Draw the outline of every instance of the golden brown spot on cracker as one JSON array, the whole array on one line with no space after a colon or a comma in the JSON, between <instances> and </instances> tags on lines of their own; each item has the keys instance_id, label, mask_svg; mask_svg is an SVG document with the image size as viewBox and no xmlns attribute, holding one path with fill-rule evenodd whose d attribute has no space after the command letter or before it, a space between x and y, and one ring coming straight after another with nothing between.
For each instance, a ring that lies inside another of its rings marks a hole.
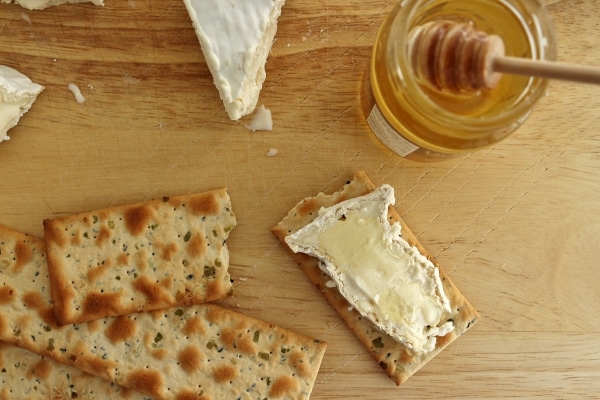
<instances>
[{"instance_id":1,"label":"golden brown spot on cracker","mask_svg":"<svg viewBox=\"0 0 600 400\"><path fill-rule=\"evenodd\" d=\"M135 336L137 331L137 327L136 322L126 316L117 316L110 325L105 331L105 334L113 344L124 341Z\"/></svg>"},{"instance_id":2,"label":"golden brown spot on cracker","mask_svg":"<svg viewBox=\"0 0 600 400\"><path fill-rule=\"evenodd\" d=\"M39 309L48 304L47 303L46 301L45 301L40 293L33 291L28 291L30 292L26 292L23 296L23 300L27 307L33 308L35 309Z\"/></svg>"},{"instance_id":3,"label":"golden brown spot on cracker","mask_svg":"<svg viewBox=\"0 0 600 400\"><path fill-rule=\"evenodd\" d=\"M130 388L149 395L157 397L161 397L161 388L163 385L162 375L157 370L143 369L137 369L127 375L124 381L124 386L130 387Z\"/></svg>"},{"instance_id":4,"label":"golden brown spot on cracker","mask_svg":"<svg viewBox=\"0 0 600 400\"><path fill-rule=\"evenodd\" d=\"M147 227L152 215L151 209L147 206L138 206L136 207L132 207L126 210L125 215L125 223L128 230L133 236L137 236L144 232Z\"/></svg>"},{"instance_id":5,"label":"golden brown spot on cracker","mask_svg":"<svg viewBox=\"0 0 600 400\"><path fill-rule=\"evenodd\" d=\"M47 243L54 243L58 246L62 248L67 244L67 239L65 235L58 225L56 226L57 222L54 220L49 220L47 219L43 221L44 229L44 236Z\"/></svg>"},{"instance_id":6,"label":"golden brown spot on cracker","mask_svg":"<svg viewBox=\"0 0 600 400\"><path fill-rule=\"evenodd\" d=\"M58 326L58 322L57 322L52 305L48 304L41 294L37 292L28 292L23 295L23 301L27 307L37 310L38 314L43 321L49 326L54 328Z\"/></svg>"},{"instance_id":7,"label":"golden brown spot on cracker","mask_svg":"<svg viewBox=\"0 0 600 400\"><path fill-rule=\"evenodd\" d=\"M173 260L173 256L178 252L178 248L177 244L173 243L166 245L162 248L162 256L163 260L167 261L171 261Z\"/></svg>"},{"instance_id":8,"label":"golden brown spot on cracker","mask_svg":"<svg viewBox=\"0 0 600 400\"><path fill-rule=\"evenodd\" d=\"M211 400L211 398L207 395L198 393L188 390L185 389L181 391L176 395L175 400Z\"/></svg>"},{"instance_id":9,"label":"golden brown spot on cracker","mask_svg":"<svg viewBox=\"0 0 600 400\"><path fill-rule=\"evenodd\" d=\"M222 282L219 280L213 280L206 283L206 287L205 291L204 296L197 296L205 299L205 301L209 301L221 298L224 291L222 288Z\"/></svg>"},{"instance_id":10,"label":"golden brown spot on cracker","mask_svg":"<svg viewBox=\"0 0 600 400\"><path fill-rule=\"evenodd\" d=\"M222 365L213 369L213 377L217 383L223 383L228 382L232 380L236 377L237 373L237 369L230 365Z\"/></svg>"},{"instance_id":11,"label":"golden brown spot on cracker","mask_svg":"<svg viewBox=\"0 0 600 400\"><path fill-rule=\"evenodd\" d=\"M13 269L15 273L19 273L23 267L32 260L33 256L33 252L32 247L30 243L24 243L23 241L19 241L15 244L15 248L14 250L16 259L14 264Z\"/></svg>"},{"instance_id":12,"label":"golden brown spot on cracker","mask_svg":"<svg viewBox=\"0 0 600 400\"><path fill-rule=\"evenodd\" d=\"M207 304L205 317L206 316L206 321L213 323L220 324L224 323L223 318L223 316L218 307L212 306L208 304Z\"/></svg>"},{"instance_id":13,"label":"golden brown spot on cracker","mask_svg":"<svg viewBox=\"0 0 600 400\"><path fill-rule=\"evenodd\" d=\"M253 334L246 333L246 329L242 326L237 326L232 328L223 330L220 336L221 340L226 347L230 349L236 349L243 353L250 354L256 354L256 347L253 341ZM239 332L244 332L243 334Z\"/></svg>"},{"instance_id":14,"label":"golden brown spot on cracker","mask_svg":"<svg viewBox=\"0 0 600 400\"><path fill-rule=\"evenodd\" d=\"M117 261L118 265L128 265L129 263L129 256L124 251L117 256Z\"/></svg>"},{"instance_id":15,"label":"golden brown spot on cracker","mask_svg":"<svg viewBox=\"0 0 600 400\"><path fill-rule=\"evenodd\" d=\"M276 397L282 397L287 394L297 391L299 389L297 381L291 376L281 376L275 380L269 392L269 396Z\"/></svg>"},{"instance_id":16,"label":"golden brown spot on cracker","mask_svg":"<svg viewBox=\"0 0 600 400\"><path fill-rule=\"evenodd\" d=\"M164 360L168 355L168 351L165 349L156 349L151 352L152 357L158 360Z\"/></svg>"},{"instance_id":17,"label":"golden brown spot on cracker","mask_svg":"<svg viewBox=\"0 0 600 400\"><path fill-rule=\"evenodd\" d=\"M89 268L87 274L87 278L89 282L89 283L93 283L103 275L111 269L111 267L109 263L105 263L94 267Z\"/></svg>"},{"instance_id":18,"label":"golden brown spot on cracker","mask_svg":"<svg viewBox=\"0 0 600 400\"><path fill-rule=\"evenodd\" d=\"M28 372L28 375L30 378L35 377L44 380L48 378L51 372L51 366L47 359L42 359L36 363L31 366Z\"/></svg>"},{"instance_id":19,"label":"golden brown spot on cracker","mask_svg":"<svg viewBox=\"0 0 600 400\"><path fill-rule=\"evenodd\" d=\"M320 206L320 205L316 199L307 199L302 202L298 209L299 213L301 216L305 216L310 214L315 213L319 210Z\"/></svg>"},{"instance_id":20,"label":"golden brown spot on cracker","mask_svg":"<svg viewBox=\"0 0 600 400\"><path fill-rule=\"evenodd\" d=\"M100 320L96 319L97 320L93 320L86 323L88 330L93 333L93 332L97 332L102 326Z\"/></svg>"},{"instance_id":21,"label":"golden brown spot on cracker","mask_svg":"<svg viewBox=\"0 0 600 400\"><path fill-rule=\"evenodd\" d=\"M218 214L220 210L219 208L219 204L213 193L207 193L205 194L197 195L192 198L189 205L193 215L199 215Z\"/></svg>"},{"instance_id":22,"label":"golden brown spot on cracker","mask_svg":"<svg viewBox=\"0 0 600 400\"><path fill-rule=\"evenodd\" d=\"M452 341L454 334L452 330L451 332L450 332L444 336L436 336L436 348L441 348L447 345L448 343Z\"/></svg>"},{"instance_id":23,"label":"golden brown spot on cracker","mask_svg":"<svg viewBox=\"0 0 600 400\"><path fill-rule=\"evenodd\" d=\"M88 371L97 371L102 377L107 378L111 375L111 371L116 365L115 361L108 360L104 360L100 357L90 353L89 348L90 344L80 340L72 349L65 359L66 362L79 368Z\"/></svg>"},{"instance_id":24,"label":"golden brown spot on cracker","mask_svg":"<svg viewBox=\"0 0 600 400\"><path fill-rule=\"evenodd\" d=\"M412 354L411 356L407 351L402 351L402 353L400 355L400 362L403 364L407 364L411 362L413 358Z\"/></svg>"},{"instance_id":25,"label":"golden brown spot on cracker","mask_svg":"<svg viewBox=\"0 0 600 400\"><path fill-rule=\"evenodd\" d=\"M3 286L1 287L0 288L0 304L6 304L10 303L14 300L16 296L14 288L10 286Z\"/></svg>"},{"instance_id":26,"label":"golden brown spot on cracker","mask_svg":"<svg viewBox=\"0 0 600 400\"><path fill-rule=\"evenodd\" d=\"M204 238L201 234L194 233L191 237L187 244L186 250L189 255L193 257L198 258L205 254L207 246Z\"/></svg>"},{"instance_id":27,"label":"golden brown spot on cracker","mask_svg":"<svg viewBox=\"0 0 600 400\"><path fill-rule=\"evenodd\" d=\"M110 238L111 236L111 232L109 228L107 226L103 225L104 226L101 226L98 233L96 237L96 245L100 246L107 242Z\"/></svg>"},{"instance_id":28,"label":"golden brown spot on cracker","mask_svg":"<svg viewBox=\"0 0 600 400\"><path fill-rule=\"evenodd\" d=\"M310 375L310 366L308 360L306 360L305 355L300 350L296 350L291 353L290 358L291 363L296 369L299 372L300 376L306 377Z\"/></svg>"},{"instance_id":29,"label":"golden brown spot on cracker","mask_svg":"<svg viewBox=\"0 0 600 400\"><path fill-rule=\"evenodd\" d=\"M142 276L133 281L132 285L134 289L146 296L148 300L148 303L154 306L163 303L169 303L168 295L164 292L162 288L153 281L146 276Z\"/></svg>"},{"instance_id":30,"label":"golden brown spot on cracker","mask_svg":"<svg viewBox=\"0 0 600 400\"><path fill-rule=\"evenodd\" d=\"M192 336L195 334L202 334L206 331L205 330L201 317L195 316L188 319L184 327L183 328L183 333L187 336Z\"/></svg>"},{"instance_id":31,"label":"golden brown spot on cracker","mask_svg":"<svg viewBox=\"0 0 600 400\"><path fill-rule=\"evenodd\" d=\"M6 318L2 315L0 315L0 335L2 335L4 336L6 331L8 330L8 322Z\"/></svg>"},{"instance_id":32,"label":"golden brown spot on cracker","mask_svg":"<svg viewBox=\"0 0 600 400\"><path fill-rule=\"evenodd\" d=\"M83 303L83 312L89 319L93 319L109 315L115 315L119 314L121 308L120 305L121 293L119 292L104 293L98 292L93 292L88 294Z\"/></svg>"},{"instance_id":33,"label":"golden brown spot on cracker","mask_svg":"<svg viewBox=\"0 0 600 400\"><path fill-rule=\"evenodd\" d=\"M188 374L192 373L197 370L200 366L202 359L202 353L197 347L193 346L188 346L179 352L178 357L179 364L182 369Z\"/></svg>"}]
</instances>

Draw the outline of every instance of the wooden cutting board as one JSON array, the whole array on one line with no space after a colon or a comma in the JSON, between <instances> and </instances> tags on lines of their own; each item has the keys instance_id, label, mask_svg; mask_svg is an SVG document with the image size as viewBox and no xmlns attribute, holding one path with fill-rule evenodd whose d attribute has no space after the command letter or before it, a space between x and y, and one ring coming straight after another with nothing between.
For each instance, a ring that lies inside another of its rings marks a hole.
<instances>
[{"instance_id":1,"label":"wooden cutting board","mask_svg":"<svg viewBox=\"0 0 600 400\"><path fill-rule=\"evenodd\" d=\"M236 280L236 295L224 304L236 310L329 342L329 346L312 399L477 398L594 398L600 391L600 282L597 277L597 250L600 246L600 180L597 169L600 164L600 96L597 87L552 82L549 93L519 132L491 149L439 164L420 164L400 159L381 146L369 133L359 108L358 90L379 25L395 1L287 0L267 67L267 78L259 101L273 112L274 130L269 132L250 132L245 126L250 120L229 121L220 101L182 1L134 0L105 0L105 6L66 5L41 11L27 11L14 4L0 4L0 63L18 69L46 87L29 113L10 131L11 141L0 144L0 224L40 237L44 218L172 195L228 186L239 223L230 237L231 273ZM301 198L323 191L334 191L361 168L376 182L395 185L400 214L482 315L482 321L400 388L396 388L369 356L268 230ZM600 16L598 1L547 1L559 39L559 56L565 61L600 64L596 22ZM79 105L67 84L76 83L86 100ZM270 149L278 150L275 157L266 156Z\"/></svg>"}]
</instances>

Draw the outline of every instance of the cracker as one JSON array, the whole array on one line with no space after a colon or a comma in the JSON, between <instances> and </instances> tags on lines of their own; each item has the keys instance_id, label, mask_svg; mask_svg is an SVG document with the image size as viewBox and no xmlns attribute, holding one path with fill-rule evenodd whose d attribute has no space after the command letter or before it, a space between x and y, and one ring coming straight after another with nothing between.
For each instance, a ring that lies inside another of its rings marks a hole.
<instances>
[{"instance_id":1,"label":"cracker","mask_svg":"<svg viewBox=\"0 0 600 400\"><path fill-rule=\"evenodd\" d=\"M14 399L41 400L65 400L69 399L88 400L100 400L104 399L119 400L151 400L151 398L134 391L126 389L114 384L67 365L62 364L24 349L0 342L0 400Z\"/></svg>"},{"instance_id":2,"label":"cracker","mask_svg":"<svg viewBox=\"0 0 600 400\"><path fill-rule=\"evenodd\" d=\"M78 323L104 317L158 309L166 307L202 303L224 298L232 294L233 288L228 271L229 255L225 241L236 222L226 188L203 193L170 197L45 220L44 229L53 300L57 319L60 324Z\"/></svg>"},{"instance_id":3,"label":"cracker","mask_svg":"<svg viewBox=\"0 0 600 400\"><path fill-rule=\"evenodd\" d=\"M352 308L335 287L329 287L328 282L331 278L319 268L317 259L302 253L295 253L289 249L284 238L311 222L316 217L320 207L328 207L345 200L370 193L376 187L364 172L360 171L338 191L329 195L322 193L302 200L290 211L284 219L273 228L273 232L288 250L294 259L316 287L332 305L382 368L398 386L404 382L447 346L461 335L479 319L478 313L464 297L437 263L422 246L391 205L388 213L391 223L398 221L401 225L402 237L412 246L416 246L421 254L429 258L439 269L444 289L452 307L452 318L455 328L449 334L437 338L435 349L422 355L415 355L405 346L382 332L366 318L362 318L359 312Z\"/></svg>"},{"instance_id":4,"label":"cracker","mask_svg":"<svg viewBox=\"0 0 600 400\"><path fill-rule=\"evenodd\" d=\"M169 400L264 399L309 399L326 347L325 343L274 325L213 304L200 304L104 318L82 323L59 326L54 315L43 241L0 227L0 340L26 349L155 398Z\"/></svg>"}]
</instances>

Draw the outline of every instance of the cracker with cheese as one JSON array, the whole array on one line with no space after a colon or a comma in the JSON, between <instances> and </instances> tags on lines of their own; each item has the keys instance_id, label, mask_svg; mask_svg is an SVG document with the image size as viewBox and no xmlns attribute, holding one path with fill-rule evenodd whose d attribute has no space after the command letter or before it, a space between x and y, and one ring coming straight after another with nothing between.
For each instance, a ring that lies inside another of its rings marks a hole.
<instances>
[{"instance_id":1,"label":"cracker with cheese","mask_svg":"<svg viewBox=\"0 0 600 400\"><path fill-rule=\"evenodd\" d=\"M255 319L214 304L200 304L97 319L83 323L60 326L55 319L50 291L51 284L46 267L44 245L42 241L0 226L0 299L0 340L23 348L157 399L174 400L198 399L206 400L246 398L293 399L309 399L326 347L325 343L263 321Z\"/></svg>"},{"instance_id":2,"label":"cracker with cheese","mask_svg":"<svg viewBox=\"0 0 600 400\"><path fill-rule=\"evenodd\" d=\"M104 399L119 400L151 400L151 398L134 391L123 388L115 384L89 374L76 368L63 364L21 348L0 342L0 399L57 400L77 399L82 400L100 400Z\"/></svg>"},{"instance_id":3,"label":"cracker with cheese","mask_svg":"<svg viewBox=\"0 0 600 400\"><path fill-rule=\"evenodd\" d=\"M479 320L479 315L418 241L392 206L394 202L393 189L389 185L375 186L362 170L337 192L329 195L321 193L300 201L273 230L305 273L336 310L379 364L396 384L400 385Z\"/></svg>"},{"instance_id":4,"label":"cracker with cheese","mask_svg":"<svg viewBox=\"0 0 600 400\"><path fill-rule=\"evenodd\" d=\"M53 300L56 317L60 324L84 322L97 318L158 309L171 306L196 304L224 298L232 294L233 288L228 271L229 253L225 242L236 223L228 192L224 188L197 194L170 197L45 220L44 229Z\"/></svg>"}]
</instances>

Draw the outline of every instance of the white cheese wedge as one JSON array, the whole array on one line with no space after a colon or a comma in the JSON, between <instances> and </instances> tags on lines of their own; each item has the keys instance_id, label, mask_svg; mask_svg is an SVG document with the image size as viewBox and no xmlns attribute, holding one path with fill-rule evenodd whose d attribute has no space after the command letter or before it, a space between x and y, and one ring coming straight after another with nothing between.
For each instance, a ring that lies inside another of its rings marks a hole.
<instances>
[{"instance_id":1,"label":"white cheese wedge","mask_svg":"<svg viewBox=\"0 0 600 400\"><path fill-rule=\"evenodd\" d=\"M18 4L24 8L31 10L41 10L53 6L62 4L73 3L83 3L90 2L97 6L103 5L103 0L14 0L14 2ZM3 3L9 3L13 2L13 0L0 0Z\"/></svg>"},{"instance_id":2,"label":"white cheese wedge","mask_svg":"<svg viewBox=\"0 0 600 400\"><path fill-rule=\"evenodd\" d=\"M205 59L230 119L237 120L253 111L256 106L263 83L266 77L265 64L273 42L277 28L277 21L286 0L184 0L202 49Z\"/></svg>"},{"instance_id":3,"label":"white cheese wedge","mask_svg":"<svg viewBox=\"0 0 600 400\"><path fill-rule=\"evenodd\" d=\"M401 237L401 227L399 223L389 224L387 208L395 203L394 190L390 185L382 185L370 194L357 198L350 199L328 208L323 208L312 222L286 238L286 242L294 252L301 252L319 258L323 270L330 276L340 292L350 304L392 338L404 344L416 354L426 353L435 349L436 337L445 335L453 330L453 323L447 319L451 309L441 281L438 268Z\"/></svg>"},{"instance_id":4,"label":"white cheese wedge","mask_svg":"<svg viewBox=\"0 0 600 400\"><path fill-rule=\"evenodd\" d=\"M44 87L31 81L28 77L16 70L7 66L0 65L0 142L11 139L6 132L16 125L21 117L28 111L36 99L39 93L41 93Z\"/></svg>"}]
</instances>

